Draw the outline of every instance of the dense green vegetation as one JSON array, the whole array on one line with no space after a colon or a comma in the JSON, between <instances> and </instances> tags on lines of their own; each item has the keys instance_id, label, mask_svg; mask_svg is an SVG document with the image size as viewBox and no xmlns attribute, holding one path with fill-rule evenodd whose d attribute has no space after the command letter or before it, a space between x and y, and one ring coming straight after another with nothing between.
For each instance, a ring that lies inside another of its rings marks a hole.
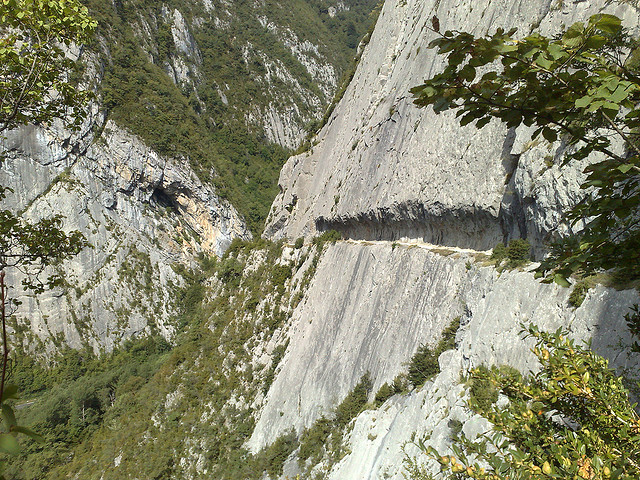
<instances>
[{"instance_id":1,"label":"dense green vegetation","mask_svg":"<svg viewBox=\"0 0 640 480\"><path fill-rule=\"evenodd\" d=\"M261 128L254 118L269 105L292 101L304 118L318 118L332 99L324 94L306 69L284 44L281 37L288 27L302 41L308 40L319 45L319 53L336 68L338 76L345 72L355 52L355 46L371 23L370 13L376 2L372 0L346 2L351 8L330 17L322 3L299 0L292 3L269 2L261 7L247 1L235 2L229 16L222 19L228 24L222 29L200 3L177 2L159 3L135 0L113 3L100 0L85 0L90 12L99 21L98 34L106 38L108 49L97 40L93 48L99 52L105 67L103 80L99 86L109 117L135 134L160 153L189 161L202 180L214 183L222 196L228 198L244 217L254 234L260 233L271 203L277 192L277 177L290 151L267 141ZM170 29L171 18L162 15L164 6L179 9L192 29L192 33L201 53L202 63L195 62L196 74L191 74L189 83L176 85L167 73L169 56L178 56ZM313 105L290 85L268 73L264 59L281 64L295 79L304 91L319 98L320 105ZM262 14L279 26L281 34L262 25L258 18ZM149 36L139 34L145 28L150 29ZM219 4L218 15L227 8Z\"/></svg>"},{"instance_id":2,"label":"dense green vegetation","mask_svg":"<svg viewBox=\"0 0 640 480\"><path fill-rule=\"evenodd\" d=\"M515 369L509 366L505 365L498 367L494 366L490 368L482 365L476 369L474 376L470 376L466 383L468 390L469 398L468 405L475 411L489 411L498 399L500 391L497 385L488 380L492 375L501 377L507 379L511 382L522 381L522 375Z\"/></svg>"},{"instance_id":3,"label":"dense green vegetation","mask_svg":"<svg viewBox=\"0 0 640 480\"><path fill-rule=\"evenodd\" d=\"M494 262L499 266L506 260L504 267L514 269L522 266L531 261L531 247L528 241L524 239L514 239L509 241L506 246L502 243L497 244L493 249L490 260Z\"/></svg>"},{"instance_id":4,"label":"dense green vegetation","mask_svg":"<svg viewBox=\"0 0 640 480\"><path fill-rule=\"evenodd\" d=\"M252 402L268 389L287 347L286 337L278 333L288 320L295 297L303 294L308 282L292 282L293 276L304 266L306 275L312 276L326 240L294 250L301 256L296 262L280 262L283 246L260 239L253 242L235 241L223 258L203 258L197 270L175 267L185 281L175 294L180 313L175 323L182 329L171 346L159 336L128 341L113 353L99 357L88 351L64 350L48 368L27 357L16 358L12 377L26 397L17 411L18 418L44 435L45 444L31 443L9 466L7 472L15 479L65 478L69 474L88 480L99 479L107 469L111 478L180 478L190 471L198 478L258 479L264 471L273 476L281 471L283 462L298 444L297 437L290 432L253 457L242 447L254 426ZM336 412L336 425L342 430L366 402L369 386L351 393ZM269 365L255 364L255 352L272 338L276 341ZM206 472L196 469L199 460L206 468Z\"/></svg>"},{"instance_id":5,"label":"dense green vegetation","mask_svg":"<svg viewBox=\"0 0 640 480\"><path fill-rule=\"evenodd\" d=\"M376 393L374 400L374 404L376 408L381 406L384 402L393 396L399 394L406 393L407 389L407 383L406 379L404 375L398 375L391 384L385 382Z\"/></svg>"},{"instance_id":6,"label":"dense green vegetation","mask_svg":"<svg viewBox=\"0 0 640 480\"><path fill-rule=\"evenodd\" d=\"M369 406L368 399L373 384L367 372L352 390L330 415L321 417L309 428L304 431L300 438L300 448L298 454L298 463L305 471L308 477L310 472L321 460L325 459L329 467L341 460L347 452L343 444L343 437L350 422Z\"/></svg>"},{"instance_id":7,"label":"dense green vegetation","mask_svg":"<svg viewBox=\"0 0 640 480\"><path fill-rule=\"evenodd\" d=\"M35 3L23 0L5 0L0 15L0 23L3 27L2 46L0 50L0 86L2 93L0 100L0 134L21 125L50 121L55 118L60 118L71 128L79 126L84 118L88 93L69 80L69 73L74 69L74 62L66 55L64 48L74 43L83 43L90 39L96 24L88 15L86 8L79 1L62 2L54 0L43 1ZM46 94L51 91L57 91L56 96Z\"/></svg>"},{"instance_id":8,"label":"dense green vegetation","mask_svg":"<svg viewBox=\"0 0 640 480\"><path fill-rule=\"evenodd\" d=\"M621 378L609 366L607 361L587 348L581 347L567 338L568 332L560 330L553 333L540 332L535 326L529 326L524 333L537 341L533 351L540 364L540 370L524 377L510 367L477 369L472 372L469 407L493 423L492 431L474 438L461 435L452 446L452 455L445 455L419 441L421 449L441 464L441 471L434 476L419 460L408 458L407 465L410 477L416 480L432 480L439 478L453 480L465 479L486 480L518 479L527 480L560 479L597 480L613 479L626 480L637 479L640 474L640 417ZM500 392L508 401L499 406L495 404Z\"/></svg>"},{"instance_id":9,"label":"dense green vegetation","mask_svg":"<svg viewBox=\"0 0 640 480\"><path fill-rule=\"evenodd\" d=\"M58 363L48 369L28 357L20 357L15 363L12 378L25 398L18 403L17 411L18 417L45 438L45 443L26 443L27 447L21 451L20 456L13 460L7 471L9 478L39 478L66 457L73 448L93 434L101 425L107 412L113 417L114 409L124 413L127 407L134 402L140 388L148 383L168 356L170 345L160 337L148 337L143 339L126 342L119 350L100 358L87 351L66 350L57 359ZM31 406L32 401L37 402L36 407Z\"/></svg>"}]
</instances>

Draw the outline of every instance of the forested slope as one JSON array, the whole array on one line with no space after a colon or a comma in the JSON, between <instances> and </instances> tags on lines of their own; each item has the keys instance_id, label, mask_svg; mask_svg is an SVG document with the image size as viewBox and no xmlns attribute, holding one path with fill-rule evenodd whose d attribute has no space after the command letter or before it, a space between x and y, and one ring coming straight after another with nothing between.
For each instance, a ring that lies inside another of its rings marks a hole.
<instances>
[{"instance_id":1,"label":"forested slope","mask_svg":"<svg viewBox=\"0 0 640 480\"><path fill-rule=\"evenodd\" d=\"M259 232L274 194L277 175L290 149L295 149L315 126L332 100L344 75L351 67L358 43L375 20L372 11L376 4L374 0L346 2L333 6L331 2L298 0L294 3L266 2L206 2L184 1L161 3L140 1L110 2L91 0L86 3L99 24L95 43L89 48L97 53L103 77L97 86L103 107L111 119L142 138L145 143L160 154L188 159L203 181L214 182L220 194L227 196L245 217L252 231Z\"/></svg>"}]
</instances>

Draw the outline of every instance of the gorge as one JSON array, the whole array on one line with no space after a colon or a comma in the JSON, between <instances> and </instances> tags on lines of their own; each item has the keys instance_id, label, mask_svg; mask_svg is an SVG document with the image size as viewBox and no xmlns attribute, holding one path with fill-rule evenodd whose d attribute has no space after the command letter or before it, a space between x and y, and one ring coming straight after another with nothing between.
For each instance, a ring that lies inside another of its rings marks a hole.
<instances>
[{"instance_id":1,"label":"gorge","mask_svg":"<svg viewBox=\"0 0 640 480\"><path fill-rule=\"evenodd\" d=\"M256 142L272 141L271 153L303 143L305 122L314 121L320 127L282 167L263 231L256 230L259 208L236 206L233 200L260 187L249 161L267 156L264 149L243 144L229 171L241 175L238 190L221 198L224 163L198 163L184 143L169 154L146 128L122 123L129 113L116 104L110 111L97 101L79 132L68 132L58 124L24 127L4 135L1 182L14 190L4 203L30 220L59 212L94 245L60 265L68 284L40 295L22 294L12 325L12 341L25 358L37 358L52 369L25 362L33 371L16 370L30 403L18 415L48 438L44 446L31 444L6 468L10 478L151 479L323 478L337 480L406 478L406 459L419 456L418 440L445 451L458 431L470 436L487 430L487 421L467 408L469 371L481 365L507 365L525 373L537 369L532 340L522 338L522 325L533 324L548 332L562 327L604 357L631 382L637 381L640 359L623 316L639 301L638 289L593 284L578 306L569 300L573 290L534 279L535 262L516 269L499 268L489 255L496 244L526 237L536 261L544 257L549 239L566 228L561 216L582 197L583 164L563 164L564 144L530 140L530 132L493 121L481 130L459 126L454 114L415 108L408 90L443 67L444 58L428 47L434 15L443 29L483 34L500 26L551 35L602 10L617 16L637 35L639 10L630 2L531 0L385 0L369 38L350 51L360 60L343 92L339 92L337 70L348 73L348 51L335 61L327 42L315 44L302 36L305 26L322 24L315 20L295 26L267 18L271 2L240 2L260 35L274 34L262 47L253 36L231 50L240 52L252 83L235 90L207 73L207 49L199 27L225 30L233 22L234 2L194 2L181 10L177 1L161 6L161 18L140 14L134 37L146 45L145 55L161 58L160 44L151 33L163 20L175 50L154 65L169 74L173 85L191 92L183 105L198 104L206 127L193 120L199 140L216 139L211 148L222 158L229 150L217 136L204 136L211 123L245 124ZM412 358L423 344L434 350L447 338L454 346L438 353L436 374L418 387L406 380ZM321 14L328 19L371 3L319 1ZM365 35L366 21L351 21L360 36ZM105 64L95 58L86 62L98 72ZM285 61L268 55L283 49L288 52ZM243 103L256 88L261 101ZM340 94L323 119L322 114L336 91Z\"/></svg>"}]
</instances>

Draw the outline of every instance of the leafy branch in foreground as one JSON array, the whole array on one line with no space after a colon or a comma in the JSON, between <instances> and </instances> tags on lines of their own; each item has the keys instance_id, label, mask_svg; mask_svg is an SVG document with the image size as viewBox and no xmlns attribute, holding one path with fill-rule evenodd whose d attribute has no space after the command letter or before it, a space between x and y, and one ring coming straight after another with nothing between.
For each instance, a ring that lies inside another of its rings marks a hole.
<instances>
[{"instance_id":1,"label":"leafy branch in foreground","mask_svg":"<svg viewBox=\"0 0 640 480\"><path fill-rule=\"evenodd\" d=\"M600 269L614 269L628 278L640 277L640 223L638 217L640 202L640 112L636 107L640 98L640 76L637 44L622 27L620 19L612 15L598 14L583 22L575 23L560 36L549 38L536 33L522 39L515 39L516 28L506 32L502 29L481 39L468 33L447 31L431 42L430 48L437 47L440 54L448 54L448 64L444 71L411 90L416 104L421 107L431 105L436 114L454 108L462 126L473 122L481 129L495 117L511 128L522 126L533 127L532 140L541 135L550 143L562 138L568 146L563 163L584 159L592 153L595 161L586 166L585 199L567 213L566 218L572 228L582 229L579 234L564 237L552 246L550 254L540 267L539 274L566 286L567 278L576 271L590 273Z\"/></svg>"},{"instance_id":2,"label":"leafy branch in foreground","mask_svg":"<svg viewBox=\"0 0 640 480\"><path fill-rule=\"evenodd\" d=\"M0 210L0 271L13 267L24 273L23 286L37 293L42 293L45 289L61 285L65 281L61 273L52 273L44 282L39 276L46 267L57 264L66 258L77 254L89 244L83 235L77 231L67 233L62 230L62 217L58 215L42 219L35 223L26 223L12 212L8 210ZM4 191L0 186L0 200L4 199Z\"/></svg>"},{"instance_id":3,"label":"leafy branch in foreground","mask_svg":"<svg viewBox=\"0 0 640 480\"><path fill-rule=\"evenodd\" d=\"M527 335L536 338L536 345L533 351L541 365L541 371L527 378L506 374L499 369L479 369L473 372L472 378L490 383L509 399L508 406L469 404L475 411L492 422L492 431L472 439L463 435L458 444L452 446L453 455L443 455L421 443L420 449L441 465L441 472L432 476L423 464L414 459L408 459L408 470L414 479L444 478L448 479L507 480L580 479L591 480L630 480L640 478L640 419L620 378L609 368L606 360L566 338L567 332L544 333L529 325Z\"/></svg>"},{"instance_id":4,"label":"leafy branch in foreground","mask_svg":"<svg viewBox=\"0 0 640 480\"><path fill-rule=\"evenodd\" d=\"M65 117L71 122L71 126L79 126L84 117L84 106L90 94L77 88L67 79L74 62L66 54L65 49L88 40L97 23L88 16L87 8L75 0L0 0L0 103L0 133L20 125L43 122L59 117Z\"/></svg>"}]
</instances>

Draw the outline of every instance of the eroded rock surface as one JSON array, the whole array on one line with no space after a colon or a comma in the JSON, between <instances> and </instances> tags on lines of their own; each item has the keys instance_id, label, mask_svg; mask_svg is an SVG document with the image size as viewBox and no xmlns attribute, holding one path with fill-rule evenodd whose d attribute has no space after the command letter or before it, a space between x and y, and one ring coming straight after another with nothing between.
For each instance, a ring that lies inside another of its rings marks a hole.
<instances>
[{"instance_id":1,"label":"eroded rock surface","mask_svg":"<svg viewBox=\"0 0 640 480\"><path fill-rule=\"evenodd\" d=\"M431 29L432 16L439 17L442 32L449 29L482 35L498 27L518 27L523 36L535 28L548 35L601 10L602 2L515 1L511 0L409 1L403 2L387 1L353 79L341 101L315 140L310 151L291 158L282 170L280 178L281 193L274 202L266 231L273 238L294 238L334 228L350 238L388 240L411 238L433 243L484 250L510 238L527 237L539 254L543 242L555 233L563 211L579 199L583 165L559 169L562 146L530 141L526 132L509 131L496 120L480 131L472 125L460 127L452 112L435 115L431 109L417 109L408 90L442 69L446 58L427 46L437 36ZM627 5L607 5L606 10L623 18L628 28L638 25L637 11Z\"/></svg>"},{"instance_id":2,"label":"eroded rock surface","mask_svg":"<svg viewBox=\"0 0 640 480\"><path fill-rule=\"evenodd\" d=\"M167 159L156 154L135 137L107 121L102 137L95 141L90 129L100 118L93 118L77 133L71 134L58 126L47 129L28 126L9 132L2 144L8 156L0 172L2 183L15 189L5 202L31 221L61 213L65 218L65 229L82 231L92 246L57 267L64 273L68 286L35 297L16 289L12 292L22 303L15 315L18 330L25 332L25 347L35 350L39 343L45 343L45 349L37 348L38 353L50 352L65 345L77 348L87 344L97 350L110 350L128 337L144 333L158 332L171 339L177 310L176 292L183 280L172 268L173 263L193 263L199 254L221 255L234 237L249 238L250 234L233 207L218 198L212 188L202 184L191 170L186 159ZM13 271L12 284L19 285L21 276Z\"/></svg>"},{"instance_id":3,"label":"eroded rock surface","mask_svg":"<svg viewBox=\"0 0 640 480\"><path fill-rule=\"evenodd\" d=\"M518 27L523 36L536 29L548 35L603 10L620 16L628 28L638 28L638 13L632 6L589 1L570 2L501 0L481 1L387 1L351 84L309 152L290 158L280 174L280 192L268 218L266 235L275 239L293 239L335 229L352 242L339 242L325 253L307 295L293 316L289 347L269 392L248 445L255 451L294 427L300 433L322 415L329 415L367 371L373 380L373 392L407 369L407 362L422 343L433 345L454 316L462 317L455 348L439 358L441 373L422 387L404 395L396 395L379 408L361 413L347 438L347 456L330 468L326 459L313 469L331 479L404 479L404 445L422 437L441 451L451 444L450 420L461 422L464 433L479 433L488 425L467 409L463 376L479 364L508 364L525 372L536 367L530 341L521 339L521 324L533 323L548 331L564 327L579 341L593 340L593 348L621 371L637 375L640 356L629 351L631 338L622 316L640 299L637 291L617 291L600 286L592 290L577 310L567 304L570 290L538 282L530 271L498 272L471 252L462 253L450 247L483 251L506 239L526 237L540 258L546 241L562 228L562 214L581 198L582 164L560 168L563 145L531 141L526 130L511 131L494 121L478 132L472 125L461 128L451 113L436 115L429 109L416 109L408 90L442 68L445 59L426 47L435 36L430 30L433 15L438 16L442 28L484 34L499 26ZM285 466L285 478L301 473L294 453ZM436 249L392 243L400 239L437 245ZM418 451L409 445L406 452L412 455Z\"/></svg>"},{"instance_id":4,"label":"eroded rock surface","mask_svg":"<svg viewBox=\"0 0 640 480\"><path fill-rule=\"evenodd\" d=\"M533 324L548 332L563 327L578 341L591 338L593 350L611 360L612 366L634 378L640 365L640 355L630 351L631 337L623 318L629 307L640 300L638 291L618 291L600 286L590 290L583 304L577 310L568 304L569 289L542 283L529 271L506 271L499 274L493 266L485 266L472 254L402 245L339 242L325 252L304 300L294 312L289 329L289 346L258 415L258 421L248 446L256 452L293 428L300 433L323 415L332 416L332 411L367 372L373 381L372 397L384 382L392 383L396 376L406 372L412 356L421 344L435 345L444 329L458 316L461 325L456 334L455 349L444 352L439 359L440 373L425 385L406 394L393 396L379 408L362 412L346 439L347 455L329 469L325 479L404 478L405 453L418 456L418 450L410 445L403 451L405 444L424 438L438 450L446 450L451 442L451 419L460 422L466 434L484 432L488 424L465 407L469 396L463 382L470 370L481 365L509 365L525 372L537 369L531 341L523 339L522 325ZM285 469L285 475L294 476L300 472L294 453ZM313 470L321 473L327 464L325 459Z\"/></svg>"}]
</instances>

